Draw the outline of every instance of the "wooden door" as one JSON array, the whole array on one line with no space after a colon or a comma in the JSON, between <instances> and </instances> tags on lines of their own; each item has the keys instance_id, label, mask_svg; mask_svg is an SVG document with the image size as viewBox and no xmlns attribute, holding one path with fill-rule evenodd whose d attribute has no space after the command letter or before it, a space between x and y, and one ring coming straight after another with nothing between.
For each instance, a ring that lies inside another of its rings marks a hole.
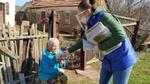
<instances>
[{"instance_id":1,"label":"wooden door","mask_svg":"<svg viewBox=\"0 0 150 84\"><path fill-rule=\"evenodd\" d=\"M48 35L49 33L48 37L50 38L51 37L55 37L59 38L59 19L60 21L59 17L60 18L57 12L53 10L52 10L50 15L49 18L49 25L50 25L48 29Z\"/></svg>"}]
</instances>

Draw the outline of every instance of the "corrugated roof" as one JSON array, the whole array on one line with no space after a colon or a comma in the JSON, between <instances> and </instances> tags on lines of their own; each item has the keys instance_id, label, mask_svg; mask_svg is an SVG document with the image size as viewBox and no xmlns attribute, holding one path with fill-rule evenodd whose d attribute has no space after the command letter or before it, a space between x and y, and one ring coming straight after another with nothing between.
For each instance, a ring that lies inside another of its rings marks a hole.
<instances>
[{"instance_id":1,"label":"corrugated roof","mask_svg":"<svg viewBox=\"0 0 150 84\"><path fill-rule=\"evenodd\" d=\"M27 4L27 6L26 7L30 9L35 8L40 8L53 7L63 7L76 6L81 2L79 1L74 2L76 1L59 1L51 2L41 1L37 1L39 2L34 2Z\"/></svg>"}]
</instances>

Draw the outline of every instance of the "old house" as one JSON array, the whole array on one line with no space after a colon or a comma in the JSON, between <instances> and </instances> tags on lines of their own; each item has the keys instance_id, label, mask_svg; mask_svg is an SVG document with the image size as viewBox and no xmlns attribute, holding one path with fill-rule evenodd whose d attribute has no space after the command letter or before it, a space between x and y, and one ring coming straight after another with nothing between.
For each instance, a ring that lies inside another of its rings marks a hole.
<instances>
[{"instance_id":1,"label":"old house","mask_svg":"<svg viewBox=\"0 0 150 84\"><path fill-rule=\"evenodd\" d=\"M15 23L15 0L0 0L0 24L1 26L4 22L4 24L8 24L12 26L13 27Z\"/></svg>"},{"instance_id":2,"label":"old house","mask_svg":"<svg viewBox=\"0 0 150 84\"><path fill-rule=\"evenodd\" d=\"M77 15L77 9L78 11L77 7L80 1L81 0L33 0L32 3L30 3L25 6L30 14L32 11L32 15L29 16L32 18L32 20L29 21L37 21L36 22L40 21L44 18L48 16L49 12L50 14L52 9L53 10L56 11L57 14L55 15L57 15L59 19L59 23L60 31L64 31L65 29L65 32L69 33L73 33L74 29L78 27L78 25L76 24L78 24L75 18L76 13ZM36 20L33 20L33 17L35 17L34 19Z\"/></svg>"},{"instance_id":3,"label":"old house","mask_svg":"<svg viewBox=\"0 0 150 84\"><path fill-rule=\"evenodd\" d=\"M36 21L34 20L33 19L33 17L37 17L35 18L37 22L38 21L39 21L47 16L47 13L50 13L51 10L54 10L58 12L56 13L60 16L58 16L60 21L59 21L60 23L59 28L60 26L60 31L66 32L69 33L73 33L74 31L74 29L79 28L78 24L76 20L75 15L76 15L78 11L78 7L77 9L79 3L80 3L81 0L33 0L32 3L26 4L26 6L25 6L28 10L28 11L36 13L35 12L37 13L35 14L32 13L32 16L30 16L32 19L32 20L29 21ZM104 4L106 0L100 0L99 3L99 5L101 5L105 7L106 7L106 4Z\"/></svg>"}]
</instances>

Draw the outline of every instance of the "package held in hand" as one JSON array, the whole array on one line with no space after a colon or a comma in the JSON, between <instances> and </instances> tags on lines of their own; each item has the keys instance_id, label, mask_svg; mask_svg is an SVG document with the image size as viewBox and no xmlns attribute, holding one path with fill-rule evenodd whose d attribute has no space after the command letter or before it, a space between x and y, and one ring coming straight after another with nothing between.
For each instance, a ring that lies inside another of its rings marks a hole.
<instances>
[{"instance_id":1,"label":"package held in hand","mask_svg":"<svg viewBox=\"0 0 150 84\"><path fill-rule=\"evenodd\" d=\"M105 26L100 22L97 23L89 29L86 31L85 32L86 37L88 41L94 44L97 44L102 41L111 36L111 33L107 27Z\"/></svg>"}]
</instances>

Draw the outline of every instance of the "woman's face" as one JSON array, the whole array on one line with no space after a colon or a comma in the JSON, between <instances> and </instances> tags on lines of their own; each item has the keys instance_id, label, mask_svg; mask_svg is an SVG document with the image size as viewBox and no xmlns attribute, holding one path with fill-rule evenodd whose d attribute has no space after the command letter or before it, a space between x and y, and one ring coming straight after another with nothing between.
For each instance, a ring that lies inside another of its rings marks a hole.
<instances>
[{"instance_id":1,"label":"woman's face","mask_svg":"<svg viewBox=\"0 0 150 84\"><path fill-rule=\"evenodd\" d=\"M83 11L79 14L80 18L80 22L83 24L87 24L88 20L92 13L91 14L91 9L90 8L88 9Z\"/></svg>"},{"instance_id":2,"label":"woman's face","mask_svg":"<svg viewBox=\"0 0 150 84\"><path fill-rule=\"evenodd\" d=\"M90 7L88 10L87 8L88 13L87 11L88 14L86 15L91 16L92 15L92 11Z\"/></svg>"},{"instance_id":3,"label":"woman's face","mask_svg":"<svg viewBox=\"0 0 150 84\"><path fill-rule=\"evenodd\" d=\"M55 43L50 47L49 52L50 50L53 54L54 53L58 52L59 48L59 43Z\"/></svg>"}]
</instances>

